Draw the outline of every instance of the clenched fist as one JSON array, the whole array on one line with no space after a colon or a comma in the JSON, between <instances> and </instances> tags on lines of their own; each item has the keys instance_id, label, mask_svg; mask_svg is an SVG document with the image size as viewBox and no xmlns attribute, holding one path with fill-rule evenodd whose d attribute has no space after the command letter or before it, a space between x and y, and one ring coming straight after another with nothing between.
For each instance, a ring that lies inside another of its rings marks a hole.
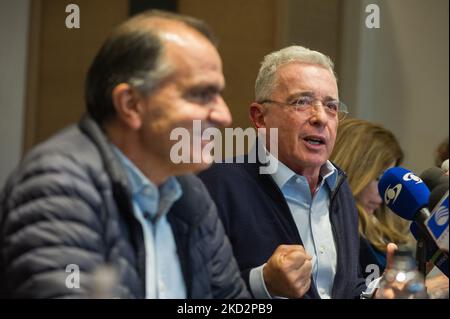
<instances>
[{"instance_id":1,"label":"clenched fist","mask_svg":"<svg viewBox=\"0 0 450 319\"><path fill-rule=\"evenodd\" d=\"M267 288L270 294L282 297L295 298L301 298L309 289L311 282L312 263L311 262L312 257L307 254L303 246L299 245L280 245L269 259L263 269L264 280Z\"/></svg>"}]
</instances>

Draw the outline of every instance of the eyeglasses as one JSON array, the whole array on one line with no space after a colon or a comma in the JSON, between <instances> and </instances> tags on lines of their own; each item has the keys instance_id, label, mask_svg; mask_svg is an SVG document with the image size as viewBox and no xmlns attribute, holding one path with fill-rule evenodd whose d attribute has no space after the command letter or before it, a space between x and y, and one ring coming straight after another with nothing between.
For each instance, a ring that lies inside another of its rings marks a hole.
<instances>
[{"instance_id":1,"label":"eyeglasses","mask_svg":"<svg viewBox=\"0 0 450 319\"><path fill-rule=\"evenodd\" d=\"M290 107L297 111L306 111L310 110L320 102L324 109L327 114L332 117L338 117L341 121L348 113L347 106L343 102L335 100L323 101L310 96L302 96L289 103L285 102L276 101L268 99L259 102L259 104L263 104L268 103L278 104Z\"/></svg>"}]
</instances>

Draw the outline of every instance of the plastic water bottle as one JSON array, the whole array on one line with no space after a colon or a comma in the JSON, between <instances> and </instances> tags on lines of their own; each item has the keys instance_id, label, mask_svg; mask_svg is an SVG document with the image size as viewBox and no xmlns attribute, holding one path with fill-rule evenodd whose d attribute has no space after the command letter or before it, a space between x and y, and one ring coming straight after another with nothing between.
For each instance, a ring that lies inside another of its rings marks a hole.
<instances>
[{"instance_id":1,"label":"plastic water bottle","mask_svg":"<svg viewBox=\"0 0 450 319\"><path fill-rule=\"evenodd\" d=\"M416 263L411 251L404 248L399 248L394 254L394 258L392 268L386 272L380 282L380 298L385 299L428 299L424 278L421 273L417 270Z\"/></svg>"}]
</instances>

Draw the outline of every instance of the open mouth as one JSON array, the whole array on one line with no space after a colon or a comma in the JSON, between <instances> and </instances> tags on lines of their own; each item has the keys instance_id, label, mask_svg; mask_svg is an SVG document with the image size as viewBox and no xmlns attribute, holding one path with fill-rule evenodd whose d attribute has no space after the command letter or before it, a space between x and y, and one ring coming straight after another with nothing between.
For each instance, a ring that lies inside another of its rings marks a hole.
<instances>
[{"instance_id":1,"label":"open mouth","mask_svg":"<svg viewBox=\"0 0 450 319\"><path fill-rule=\"evenodd\" d=\"M317 136L308 136L304 138L303 138L308 144L313 145L325 145L325 139L321 137Z\"/></svg>"}]
</instances>

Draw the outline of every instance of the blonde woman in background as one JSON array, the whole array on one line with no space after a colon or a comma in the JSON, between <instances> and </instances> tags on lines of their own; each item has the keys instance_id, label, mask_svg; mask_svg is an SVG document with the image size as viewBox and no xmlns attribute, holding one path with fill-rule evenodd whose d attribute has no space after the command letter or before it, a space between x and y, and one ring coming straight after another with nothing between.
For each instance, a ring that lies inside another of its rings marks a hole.
<instances>
[{"instance_id":1,"label":"blonde woman in background","mask_svg":"<svg viewBox=\"0 0 450 319\"><path fill-rule=\"evenodd\" d=\"M362 120L349 118L340 122L335 146L330 160L337 165L347 173L350 186L357 205L359 216L360 250L360 262L362 271L365 277L374 272L373 267L367 266L377 264L381 275L386 265L386 245L390 242L402 245L411 243L412 237L409 233L408 223L395 215L386 208L378 192L378 180L385 170L391 167L399 165L403 159L403 153L396 138L391 132L379 125Z\"/></svg>"}]
</instances>

